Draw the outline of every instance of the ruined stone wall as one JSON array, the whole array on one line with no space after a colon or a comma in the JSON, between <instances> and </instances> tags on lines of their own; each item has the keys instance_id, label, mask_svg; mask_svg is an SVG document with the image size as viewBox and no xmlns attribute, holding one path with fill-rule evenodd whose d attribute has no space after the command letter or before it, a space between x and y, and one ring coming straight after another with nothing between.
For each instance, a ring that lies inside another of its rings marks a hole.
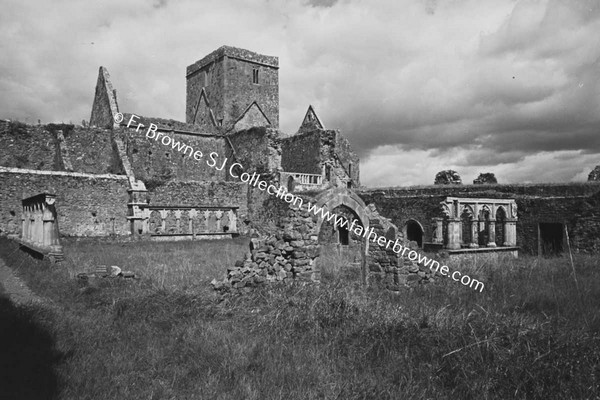
<instances>
[{"instance_id":1,"label":"ruined stone wall","mask_svg":"<svg viewBox=\"0 0 600 400\"><path fill-rule=\"evenodd\" d=\"M19 123L9 123L0 128L0 166L38 170L63 171L67 170L77 172L95 174L103 174L110 173L119 174L123 173L117 154L113 150L111 138L111 130L99 128L86 128L69 124L28 125Z\"/></svg>"},{"instance_id":2,"label":"ruined stone wall","mask_svg":"<svg viewBox=\"0 0 600 400\"><path fill-rule=\"evenodd\" d=\"M45 192L57 195L56 208L58 215L58 223L60 234L64 236L89 236L128 235L130 230L127 218L128 182L126 177L114 175L93 175L77 173L41 171L5 168L0 167L0 225L0 234L20 234L21 226L22 199Z\"/></svg>"},{"instance_id":3,"label":"ruined stone wall","mask_svg":"<svg viewBox=\"0 0 600 400\"><path fill-rule=\"evenodd\" d=\"M186 181L226 181L228 172L226 168L220 171L207 165L207 161L211 152L216 152L222 161L229 150L224 138L210 135L196 135L165 132L164 134L179 142L185 143L194 149L202 152L203 156L199 161L189 156L190 152L185 153L174 149L172 145L166 146L161 143L162 136L157 140L147 138L141 128L138 133L133 129L126 129L123 136L127 149L127 154L132 166L135 176L151 186L155 183L159 184L174 179Z\"/></svg>"},{"instance_id":4,"label":"ruined stone wall","mask_svg":"<svg viewBox=\"0 0 600 400\"><path fill-rule=\"evenodd\" d=\"M393 193L371 190L358 192L363 201L368 204L372 203L375 204L380 213L391 220L401 231L408 221L412 219L420 223L424 230L424 241L430 241L433 236L434 229L431 225L432 218L443 216L440 206L440 202L447 196L419 197L395 197Z\"/></svg>"},{"instance_id":5,"label":"ruined stone wall","mask_svg":"<svg viewBox=\"0 0 600 400\"><path fill-rule=\"evenodd\" d=\"M572 246L576 249L589 252L600 252L600 193L594 195L582 200L575 206L578 212L577 218L571 222L569 234L573 242Z\"/></svg>"},{"instance_id":6,"label":"ruined stone wall","mask_svg":"<svg viewBox=\"0 0 600 400\"><path fill-rule=\"evenodd\" d=\"M252 102L256 101L271 123L274 128L278 128L279 124L279 98L278 89L279 85L278 76L278 69L267 65L252 62L232 57L227 57L224 63L226 70L226 77L224 89L225 103L224 115L226 121L233 122L237 119ZM258 70L258 83L253 83L253 70Z\"/></svg>"},{"instance_id":7,"label":"ruined stone wall","mask_svg":"<svg viewBox=\"0 0 600 400\"><path fill-rule=\"evenodd\" d=\"M269 283L295 280L320 281L321 262L326 262L319 258L322 246L328 245L328 240L323 238L323 229L328 230L326 222L321 225L321 232L318 232L318 217L306 210L308 202L315 204L316 198L303 193L303 208L299 210L284 201L273 196L263 198L261 204L263 212L252 221L253 233L259 237L254 238L245 259L237 262L229 268L226 277L220 281L213 281L214 288L226 290L250 290L246 288ZM433 282L435 273L413 261L394 252L393 248L370 241L365 259L364 280L378 282L390 289L395 290L410 284ZM368 216L370 228L381 238L397 240L405 246L402 233L386 218L380 215L372 204L364 210ZM333 209L339 212L340 206ZM361 249L366 245L362 242Z\"/></svg>"},{"instance_id":8,"label":"ruined stone wall","mask_svg":"<svg viewBox=\"0 0 600 400\"><path fill-rule=\"evenodd\" d=\"M360 196L372 193L381 193L395 198L399 197L428 196L443 196L472 197L476 193L479 197L490 196L488 197L509 198L519 195L521 196L538 197L564 197L587 196L600 192L600 183L592 182L584 182L580 183L550 183L528 184L492 184L470 185L434 185L407 187L383 188L364 189L359 192Z\"/></svg>"},{"instance_id":9,"label":"ruined stone wall","mask_svg":"<svg viewBox=\"0 0 600 400\"><path fill-rule=\"evenodd\" d=\"M28 125L18 122L11 122L7 123L0 123L0 166L40 170L61 170L58 152L58 145L56 136L47 125Z\"/></svg>"},{"instance_id":10,"label":"ruined stone wall","mask_svg":"<svg viewBox=\"0 0 600 400\"><path fill-rule=\"evenodd\" d=\"M598 246L597 234L600 229L600 218L596 216L597 195L600 191L600 185L592 183L574 183L570 184L550 184L447 186L363 190L358 193L366 203L374 203L383 215L391 219L401 230L409 219L414 219L424 227L424 241L431 242L433 234L432 217L443 217L439 204L448 196L480 198L515 198L518 209L517 234L517 244L524 253L538 254L538 224L546 222L565 224L570 232L571 245L575 251L589 251Z\"/></svg>"},{"instance_id":11,"label":"ruined stone wall","mask_svg":"<svg viewBox=\"0 0 600 400\"><path fill-rule=\"evenodd\" d=\"M282 167L284 171L293 172L313 174L322 174L321 163L321 146L320 131L314 131L296 135L282 139Z\"/></svg>"},{"instance_id":12,"label":"ruined stone wall","mask_svg":"<svg viewBox=\"0 0 600 400\"><path fill-rule=\"evenodd\" d=\"M95 128L89 128L75 127L73 130L68 132L65 136L64 144L67 149L69 159L74 171L83 173L98 174L112 173L117 174L124 174L119 162L117 153L113 149L111 137L111 130Z\"/></svg>"},{"instance_id":13,"label":"ruined stone wall","mask_svg":"<svg viewBox=\"0 0 600 400\"><path fill-rule=\"evenodd\" d=\"M338 131L327 131L330 132L334 132L334 134L331 133L324 135L323 146L323 151L326 151L328 146L330 153L328 158L332 158L334 152L346 173L348 173L353 182L355 188L360 185L359 174L359 158L353 150L348 140Z\"/></svg>"},{"instance_id":14,"label":"ruined stone wall","mask_svg":"<svg viewBox=\"0 0 600 400\"><path fill-rule=\"evenodd\" d=\"M271 196L264 200L265 212L252 224L258 228L260 237L252 240L249 251L244 259L237 262L229 268L226 277L220 282L212 281L216 289L230 289L241 290L266 283L281 282L287 283L292 280L313 281L318 281L320 277L315 260L319 255L318 236L314 233L317 220L305 210L298 210L291 208L289 204L278 198Z\"/></svg>"},{"instance_id":15,"label":"ruined stone wall","mask_svg":"<svg viewBox=\"0 0 600 400\"><path fill-rule=\"evenodd\" d=\"M114 115L119 111L116 96L116 92L113 88L110 80L110 76L106 68L101 66L99 70L90 119L90 126L96 126L100 128L111 129L118 125L114 120Z\"/></svg>"},{"instance_id":16,"label":"ruined stone wall","mask_svg":"<svg viewBox=\"0 0 600 400\"><path fill-rule=\"evenodd\" d=\"M244 172L255 172L262 173L277 170L281 164L282 151L279 137L280 133L274 128L256 127L229 135L228 138L235 152L235 160L244 166Z\"/></svg>"}]
</instances>

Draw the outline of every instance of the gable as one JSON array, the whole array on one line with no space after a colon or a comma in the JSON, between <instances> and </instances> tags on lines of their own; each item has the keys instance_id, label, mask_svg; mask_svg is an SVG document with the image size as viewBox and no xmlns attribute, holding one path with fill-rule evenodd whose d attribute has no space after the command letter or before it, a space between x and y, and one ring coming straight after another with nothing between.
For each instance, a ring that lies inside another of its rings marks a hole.
<instances>
[{"instance_id":1,"label":"gable","mask_svg":"<svg viewBox=\"0 0 600 400\"><path fill-rule=\"evenodd\" d=\"M311 131L319 129L324 130L325 128L313 108L310 104L302 123L298 131L299 133Z\"/></svg>"},{"instance_id":2,"label":"gable","mask_svg":"<svg viewBox=\"0 0 600 400\"><path fill-rule=\"evenodd\" d=\"M107 69L101 66L99 70L90 120L90 126L95 126L105 128L116 128L119 124L114 121L114 115L119 112L116 96L116 91L113 89Z\"/></svg>"},{"instance_id":3,"label":"gable","mask_svg":"<svg viewBox=\"0 0 600 400\"><path fill-rule=\"evenodd\" d=\"M237 120L234 124L233 129L234 131L238 131L251 128L251 127L266 126L272 125L271 123L257 103L253 102L244 112Z\"/></svg>"}]
</instances>

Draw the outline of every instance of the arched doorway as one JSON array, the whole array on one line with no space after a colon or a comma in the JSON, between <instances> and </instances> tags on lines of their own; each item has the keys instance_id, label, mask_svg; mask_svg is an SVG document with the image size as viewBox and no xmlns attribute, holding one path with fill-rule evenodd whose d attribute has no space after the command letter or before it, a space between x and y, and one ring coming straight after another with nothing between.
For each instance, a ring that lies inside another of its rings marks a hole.
<instances>
[{"instance_id":1,"label":"arched doorway","mask_svg":"<svg viewBox=\"0 0 600 400\"><path fill-rule=\"evenodd\" d=\"M345 188L335 188L323 192L317 196L316 205L327 210L331 213L348 221L341 226L334 225L332 221L327 221L322 218L318 218L315 228L321 250L321 255L315 261L314 267L316 272L323 276L333 261L346 266L345 271L358 277L363 283L367 283L367 256L369 248L369 243L361 233L367 232L369 228L369 218L367 214L367 207L357 194ZM343 244L346 239L346 230L348 235L348 244ZM334 261L331 257L337 257Z\"/></svg>"},{"instance_id":2,"label":"arched doorway","mask_svg":"<svg viewBox=\"0 0 600 400\"><path fill-rule=\"evenodd\" d=\"M325 281L341 278L351 280L360 280L362 273L362 255L364 248L364 237L356 235L359 230L364 232L364 228L356 213L346 206L340 205L329 211L331 214L335 214L340 224L325 220L321 224L318 236L318 240L320 247L320 253L319 262L321 275L321 279ZM349 229L352 225L353 229Z\"/></svg>"},{"instance_id":3,"label":"arched doorway","mask_svg":"<svg viewBox=\"0 0 600 400\"><path fill-rule=\"evenodd\" d=\"M406 222L405 229L405 236L408 241L415 241L421 249L423 245L423 237L424 231L421 225L418 221L412 219Z\"/></svg>"}]
</instances>

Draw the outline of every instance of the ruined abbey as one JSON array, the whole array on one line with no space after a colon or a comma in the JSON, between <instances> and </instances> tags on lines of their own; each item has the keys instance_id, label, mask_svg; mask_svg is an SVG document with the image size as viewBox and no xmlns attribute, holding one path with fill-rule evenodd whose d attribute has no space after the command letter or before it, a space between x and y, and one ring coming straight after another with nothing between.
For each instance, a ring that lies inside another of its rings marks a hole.
<instances>
[{"instance_id":1,"label":"ruined abbey","mask_svg":"<svg viewBox=\"0 0 600 400\"><path fill-rule=\"evenodd\" d=\"M270 281L296 279L319 280L319 257L324 248L335 249L360 270L364 281L378 279L393 287L433 279L429 271L386 248L363 239L348 229L336 226L231 176L226 167L220 170L145 137L145 130L126 126L132 114L143 116L143 112L121 109L107 70L100 66L89 123L82 126L67 124L29 125L8 121L0 122L0 235L17 236L43 245L43 232L58 229L62 237L110 237L120 240L201 240L246 235L253 236L251 251L229 270L227 284L237 287ZM145 116L137 121L147 128L152 122L162 134L201 150L205 157L211 152L243 166L245 172L259 174L262 180L272 182L349 220L357 220L364 229L373 228L382 237L399 240L429 254L442 252L449 257L516 257L519 253L553 255L567 250L593 252L600 248L600 183L448 185L371 189L360 186L358 158L347 139L337 130L327 129L310 105L295 134L279 131L279 93L278 58L224 45L187 68L186 122ZM116 113L124 114L123 122L114 122ZM36 224L43 226L36 235Z\"/></svg>"}]
</instances>

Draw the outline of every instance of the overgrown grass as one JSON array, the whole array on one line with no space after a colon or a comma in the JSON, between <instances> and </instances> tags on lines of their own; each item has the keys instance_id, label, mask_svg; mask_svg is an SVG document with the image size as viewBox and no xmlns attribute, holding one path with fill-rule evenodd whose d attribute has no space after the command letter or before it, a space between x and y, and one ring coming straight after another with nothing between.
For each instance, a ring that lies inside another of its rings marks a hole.
<instances>
[{"instance_id":1,"label":"overgrown grass","mask_svg":"<svg viewBox=\"0 0 600 400\"><path fill-rule=\"evenodd\" d=\"M600 395L600 273L597 266L598 257L577 256L574 264L579 286L575 285L568 259L539 260L527 257L504 265L459 266L486 275L486 288L481 294L448 279L395 294L375 287L365 288L333 272L322 285L278 287L257 290L245 296L218 298L201 289L214 275L221 277L225 272L215 259L225 257L221 248L207 244L206 261L175 267L200 255L203 244L133 244L125 246L120 256L114 244L82 245L69 257L80 266L99 261L126 267L141 274L139 281L105 280L94 287L80 286L66 267L55 267L15 251L13 244L1 241L0 254L35 291L53 300L55 305L41 321L54 340L61 362L53 368L58 377L61 399L400 399L424 398L447 399L573 399L596 398ZM160 278L160 264L166 264L176 277ZM172 249L164 259L157 260L161 247Z\"/></svg>"},{"instance_id":2,"label":"overgrown grass","mask_svg":"<svg viewBox=\"0 0 600 400\"><path fill-rule=\"evenodd\" d=\"M164 242L137 242L115 243L100 245L92 240L66 242L66 249L67 258L65 263L72 277L78 273L92 268L98 265L117 265L124 271L132 271L156 289L196 290L201 287L205 289L213 278L222 279L227 267L232 265L249 251L248 239L240 237L232 240Z\"/></svg>"}]
</instances>

